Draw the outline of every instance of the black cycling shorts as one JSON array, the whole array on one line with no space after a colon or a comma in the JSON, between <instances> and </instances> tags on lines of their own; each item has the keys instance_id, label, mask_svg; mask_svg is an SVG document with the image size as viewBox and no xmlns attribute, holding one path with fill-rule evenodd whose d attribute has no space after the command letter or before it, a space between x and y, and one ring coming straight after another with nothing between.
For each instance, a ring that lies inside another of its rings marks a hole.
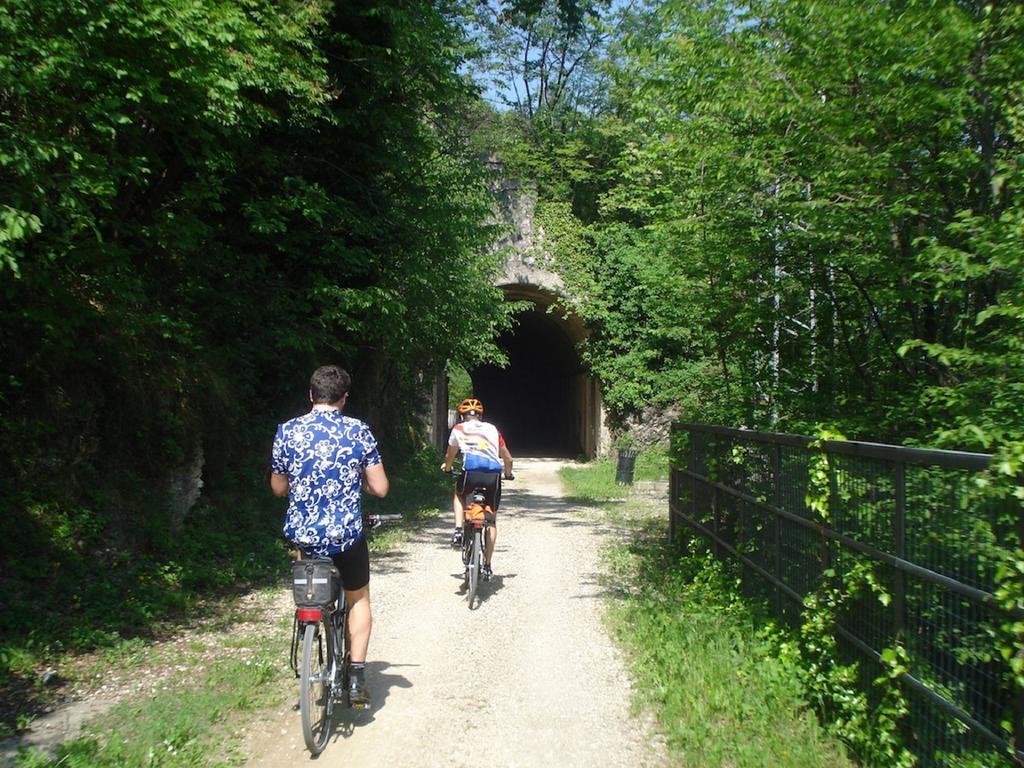
<instances>
[{"instance_id":1,"label":"black cycling shorts","mask_svg":"<svg viewBox=\"0 0 1024 768\"><path fill-rule=\"evenodd\" d=\"M335 566L339 571L343 588L348 591L357 590L367 585L370 577L368 544L365 535L353 546L343 552L335 553L330 556Z\"/></svg>"},{"instance_id":2,"label":"black cycling shorts","mask_svg":"<svg viewBox=\"0 0 1024 768\"><path fill-rule=\"evenodd\" d=\"M471 471L463 471L457 480L456 491L465 503L467 495L477 488L485 488L487 503L494 512L498 511L501 498L501 472L489 472L473 470Z\"/></svg>"}]
</instances>

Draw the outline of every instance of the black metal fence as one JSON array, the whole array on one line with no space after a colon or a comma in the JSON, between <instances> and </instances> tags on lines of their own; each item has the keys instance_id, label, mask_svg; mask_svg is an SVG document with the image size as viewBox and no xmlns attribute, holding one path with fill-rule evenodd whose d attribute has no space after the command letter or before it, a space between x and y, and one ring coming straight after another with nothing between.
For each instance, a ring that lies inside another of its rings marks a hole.
<instances>
[{"instance_id":1,"label":"black metal fence","mask_svg":"<svg viewBox=\"0 0 1024 768\"><path fill-rule=\"evenodd\" d=\"M903 721L904 738L923 766L976 766L1024 764L1024 704L994 639L998 626L1024 617L1001 608L995 598L997 565L1020 543L1022 512L1019 500L996 497L977 482L990 463L990 455L842 441L818 441L805 437L694 424L676 424L672 433L677 456L671 473L670 522L673 539L683 524L708 539L717 556L736 558L742 564L744 589L769 602L780 619L796 624L800 619L805 599L826 581L836 582L858 564L869 563L877 589L845 601L835 628L842 663L857 660L865 691L882 671L881 652L900 643L909 656L908 671L901 677L910 711ZM809 500L828 498L823 514L812 510Z\"/></svg>"}]
</instances>

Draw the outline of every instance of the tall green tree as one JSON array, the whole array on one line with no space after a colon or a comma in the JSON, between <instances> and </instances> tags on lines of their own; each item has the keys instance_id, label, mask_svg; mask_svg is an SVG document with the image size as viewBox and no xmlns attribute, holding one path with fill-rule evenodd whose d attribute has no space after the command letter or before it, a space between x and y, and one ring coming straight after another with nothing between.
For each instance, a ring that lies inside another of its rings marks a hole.
<instances>
[{"instance_id":1,"label":"tall green tree","mask_svg":"<svg viewBox=\"0 0 1024 768\"><path fill-rule=\"evenodd\" d=\"M604 103L603 77L598 64L610 37L611 4L605 0L493 0L477 4L469 18L479 49L473 67L493 98L525 118L554 124L565 130L575 124L579 115L594 115Z\"/></svg>"},{"instance_id":2,"label":"tall green tree","mask_svg":"<svg viewBox=\"0 0 1024 768\"><path fill-rule=\"evenodd\" d=\"M179 471L201 464L206 500L229 507L225 494L264 493L262 473L274 423L301 411L309 372L323 362L340 362L355 374L351 411L371 421L392 463L419 446L425 392L448 358L468 365L495 353L489 334L507 321L493 278L498 258L489 252L491 203L483 171L467 151L459 126L476 93L459 72L468 48L464 34L447 9L408 0L319 3L221 0L209 3L12 0L0 16L0 338L5 360L0 399L4 423L0 451L7 465L0 501L18 533L4 544L5 563L55 549L61 561L88 556L110 542L137 550L167 546L167 484Z\"/></svg>"},{"instance_id":3,"label":"tall green tree","mask_svg":"<svg viewBox=\"0 0 1024 768\"><path fill-rule=\"evenodd\" d=\"M628 350L635 364L609 368L605 387L630 392L621 400L701 403L692 413L715 414L729 421L805 429L824 419L877 439L949 438L963 448L989 444L1015 407L1013 376L996 373L1019 333L1012 318L1019 267L1010 258L1020 202L1015 186L1019 155L1020 10L1014 6L979 7L935 0L893 5L797 2L666 4L637 18L616 59L620 68L612 100L624 122L616 170L606 182L597 240L626 226L630 237L612 236L596 250L583 296L596 289L607 292L607 304L594 319L600 328L593 341L595 359L613 362ZM966 382L999 389L1000 413L977 431L962 395ZM616 265L634 262L628 281L615 288ZM633 321L612 332L619 311Z\"/></svg>"}]
</instances>

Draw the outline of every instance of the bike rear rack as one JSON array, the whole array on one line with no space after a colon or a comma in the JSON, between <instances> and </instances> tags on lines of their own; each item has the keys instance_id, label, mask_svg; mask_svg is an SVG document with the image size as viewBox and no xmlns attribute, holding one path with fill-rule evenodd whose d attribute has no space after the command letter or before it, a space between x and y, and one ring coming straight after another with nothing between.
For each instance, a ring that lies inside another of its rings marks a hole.
<instances>
[{"instance_id":1,"label":"bike rear rack","mask_svg":"<svg viewBox=\"0 0 1024 768\"><path fill-rule=\"evenodd\" d=\"M296 679L300 678L298 657L299 635L299 628L300 624L298 620L297 615L293 615L293 624L292 639L289 660L289 665L293 672Z\"/></svg>"}]
</instances>

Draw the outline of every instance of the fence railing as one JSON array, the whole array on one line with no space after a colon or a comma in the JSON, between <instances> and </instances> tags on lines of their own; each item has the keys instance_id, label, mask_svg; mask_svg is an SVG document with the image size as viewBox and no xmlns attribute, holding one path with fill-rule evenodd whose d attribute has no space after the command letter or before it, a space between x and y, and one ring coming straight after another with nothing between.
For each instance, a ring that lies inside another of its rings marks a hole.
<instances>
[{"instance_id":1,"label":"fence railing","mask_svg":"<svg viewBox=\"0 0 1024 768\"><path fill-rule=\"evenodd\" d=\"M923 766L946 766L976 759L1024 763L1024 701L993 638L1007 619L1022 620L1024 615L1001 607L995 597L998 566L1021 541L1022 509L1017 499L996 497L976 481L992 460L990 455L812 438L696 424L676 424L672 430L676 453L670 480L670 523L673 540L683 524L708 540L716 556L736 559L742 564L744 589L769 602L778 617L792 624L799 623L806 597L829 583L841 584L846 574L869 567L875 585L843 603L835 629L843 664L856 659L865 691L882 671L882 652L899 644L910 658L902 680L910 712L903 722L904 738Z\"/></svg>"}]
</instances>

